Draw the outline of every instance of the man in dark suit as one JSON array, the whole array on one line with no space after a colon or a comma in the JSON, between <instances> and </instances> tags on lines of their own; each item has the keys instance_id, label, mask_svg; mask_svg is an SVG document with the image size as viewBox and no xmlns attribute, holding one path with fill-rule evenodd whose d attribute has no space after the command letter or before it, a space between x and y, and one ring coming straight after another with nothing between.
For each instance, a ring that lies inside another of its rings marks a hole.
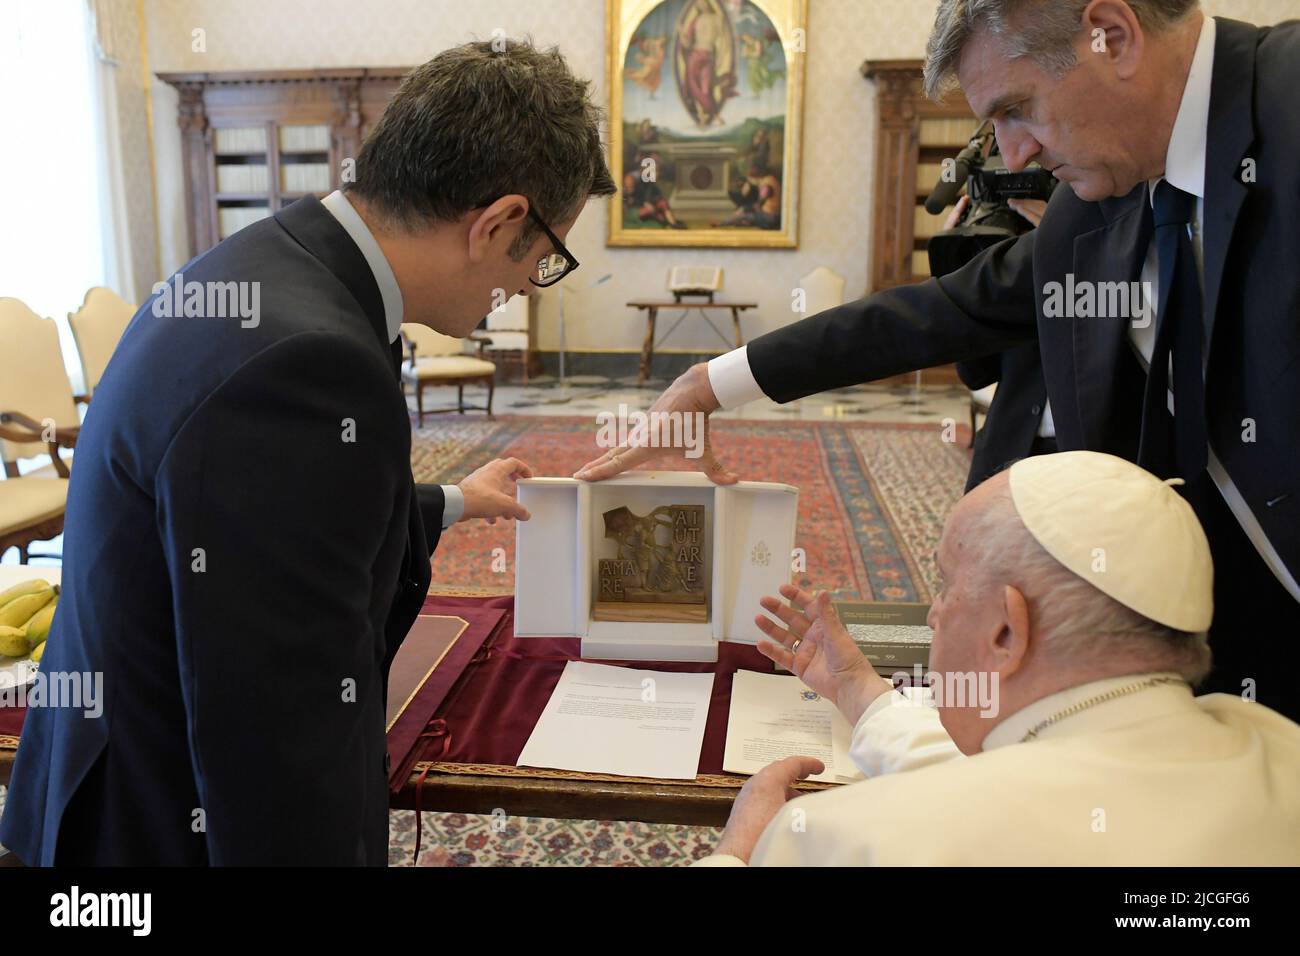
<instances>
[{"instance_id":1,"label":"man in dark suit","mask_svg":"<svg viewBox=\"0 0 1300 956\"><path fill-rule=\"evenodd\" d=\"M983 425L972 439L973 453L965 491L969 491L1021 458L1058 451L1037 342L1030 342L997 354L956 362L956 370L963 383L974 392L992 385L997 387ZM1008 204L1033 227L1040 225L1047 201L1011 199ZM960 224L969 205L969 195L963 195L949 216L944 229L952 229ZM957 262L940 272L933 253L931 257L932 275L941 276L960 267Z\"/></svg>"},{"instance_id":2,"label":"man in dark suit","mask_svg":"<svg viewBox=\"0 0 1300 956\"><path fill-rule=\"evenodd\" d=\"M356 181L323 200L309 197L234 235L156 287L123 336L88 412L73 470L65 531L63 593L41 671L94 674L102 689L102 718L68 707L33 707L27 714L0 837L27 864L386 864L388 812L384 713L387 669L425 597L439 531L456 518L529 518L514 496L513 480L530 472L518 459L492 462L455 487L415 485L410 468L410 420L398 378L401 322L418 322L462 338L494 307L573 268L562 241L589 196L615 192L600 147L596 109L559 54L523 44L477 43L446 51L409 75L356 158Z\"/></svg>"},{"instance_id":3,"label":"man in dark suit","mask_svg":"<svg viewBox=\"0 0 1300 956\"><path fill-rule=\"evenodd\" d=\"M765 394L778 401L1006 349L1037 339L1060 448L1104 451L1136 461L1162 477L1179 477L1209 537L1216 569L1216 612L1210 635L1216 666L1204 689L1248 695L1295 719L1300 717L1300 454L1300 288L1294 265L1300 253L1300 115L1293 106L1300 77L1300 22L1261 28L1225 19L1207 20L1193 0L1075 0L1021 4L1005 0L942 0L928 52L926 85L933 96L955 75L977 116L992 117L1003 158L1013 170L1035 159L1071 188L1057 188L1038 230L991 247L950 276L889 290L786 326L680 377L653 407L708 412ZM579 477L602 479L650 456L652 449L615 449L579 470ZM734 482L736 476L707 452L702 466L715 481Z\"/></svg>"},{"instance_id":4,"label":"man in dark suit","mask_svg":"<svg viewBox=\"0 0 1300 956\"><path fill-rule=\"evenodd\" d=\"M983 425L973 437L971 464L965 488L966 493L1020 459L1034 455L1052 453L1058 450L1053 436L1043 434L1047 401L1040 356L1036 343L1030 343L990 356L957 363L956 368L963 383L974 392L992 385L997 386Z\"/></svg>"}]
</instances>

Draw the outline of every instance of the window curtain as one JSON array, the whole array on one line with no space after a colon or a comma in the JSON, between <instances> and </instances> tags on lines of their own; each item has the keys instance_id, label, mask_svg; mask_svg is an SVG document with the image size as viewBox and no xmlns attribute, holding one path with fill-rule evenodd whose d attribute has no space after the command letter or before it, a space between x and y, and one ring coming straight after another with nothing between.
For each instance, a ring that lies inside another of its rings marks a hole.
<instances>
[{"instance_id":1,"label":"window curtain","mask_svg":"<svg viewBox=\"0 0 1300 956\"><path fill-rule=\"evenodd\" d=\"M85 387L66 316L79 307L88 289L99 284L112 288L129 301L138 301L130 274L118 120L115 48L117 33L112 5L94 0L44 0L38 3L3 2L4 15L0 20L0 114L5 117L5 141L0 151L0 295L19 298L38 314L54 318L59 326L65 361L74 389Z\"/></svg>"}]
</instances>

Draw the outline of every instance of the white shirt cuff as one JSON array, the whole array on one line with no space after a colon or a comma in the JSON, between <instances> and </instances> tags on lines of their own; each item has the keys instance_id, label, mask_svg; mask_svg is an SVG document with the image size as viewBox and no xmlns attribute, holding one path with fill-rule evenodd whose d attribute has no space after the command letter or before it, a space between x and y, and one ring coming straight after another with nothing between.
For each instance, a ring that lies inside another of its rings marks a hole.
<instances>
[{"instance_id":1,"label":"white shirt cuff","mask_svg":"<svg viewBox=\"0 0 1300 956\"><path fill-rule=\"evenodd\" d=\"M462 490L456 485L442 485L445 499L442 528L445 530L460 520L464 513L464 496Z\"/></svg>"},{"instance_id":2,"label":"white shirt cuff","mask_svg":"<svg viewBox=\"0 0 1300 956\"><path fill-rule=\"evenodd\" d=\"M747 359L747 346L743 346L709 361L707 366L710 385L721 409L732 409L756 400L765 396L753 374Z\"/></svg>"}]
</instances>

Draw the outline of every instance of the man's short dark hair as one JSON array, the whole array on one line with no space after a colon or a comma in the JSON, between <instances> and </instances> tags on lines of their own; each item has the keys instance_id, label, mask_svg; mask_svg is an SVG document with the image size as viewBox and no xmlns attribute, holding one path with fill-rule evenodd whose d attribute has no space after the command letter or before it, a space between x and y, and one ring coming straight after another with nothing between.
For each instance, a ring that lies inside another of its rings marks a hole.
<instances>
[{"instance_id":1,"label":"man's short dark hair","mask_svg":"<svg viewBox=\"0 0 1300 956\"><path fill-rule=\"evenodd\" d=\"M436 222L454 220L480 205L511 193L524 194L547 224L573 219L589 196L608 196L617 191L606 164L599 128L601 112L589 99L590 83L575 77L556 48L539 50L529 41L501 40L472 42L446 50L409 73L365 141L356 162L356 180L345 187L393 223L407 229L421 229ZM510 254L521 257L533 243L539 230L529 219Z\"/></svg>"}]
</instances>

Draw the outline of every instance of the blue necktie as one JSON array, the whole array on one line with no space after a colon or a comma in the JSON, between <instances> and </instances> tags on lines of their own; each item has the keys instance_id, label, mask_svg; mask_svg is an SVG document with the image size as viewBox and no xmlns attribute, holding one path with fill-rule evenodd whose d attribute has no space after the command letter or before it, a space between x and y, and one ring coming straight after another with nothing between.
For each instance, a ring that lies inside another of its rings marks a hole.
<instances>
[{"instance_id":1,"label":"blue necktie","mask_svg":"<svg viewBox=\"0 0 1300 956\"><path fill-rule=\"evenodd\" d=\"M1208 446L1205 418L1202 349L1204 325L1201 289L1190 232L1197 198L1162 180L1154 191L1153 221L1159 268L1159 298L1156 336L1146 383L1138 463L1161 477L1195 478L1206 467ZM1167 409L1169 356L1173 358L1174 415L1171 422Z\"/></svg>"}]
</instances>

